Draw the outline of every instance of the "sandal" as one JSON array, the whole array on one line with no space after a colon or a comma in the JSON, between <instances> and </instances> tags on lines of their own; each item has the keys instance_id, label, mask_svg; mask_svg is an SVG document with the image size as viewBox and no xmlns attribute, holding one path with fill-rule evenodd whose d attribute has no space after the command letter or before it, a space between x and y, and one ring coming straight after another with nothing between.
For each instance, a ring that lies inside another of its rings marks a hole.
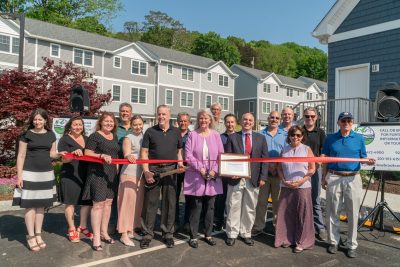
<instances>
[{"instance_id":1,"label":"sandal","mask_svg":"<svg viewBox=\"0 0 400 267\"><path fill-rule=\"evenodd\" d=\"M76 243L80 241L79 234L75 229L69 229L68 232L68 234L67 234L69 238L70 241L74 243Z\"/></svg>"},{"instance_id":2,"label":"sandal","mask_svg":"<svg viewBox=\"0 0 400 267\"><path fill-rule=\"evenodd\" d=\"M115 244L115 240L111 238L107 239L103 237L101 237L101 241L102 241L108 244Z\"/></svg>"},{"instance_id":3,"label":"sandal","mask_svg":"<svg viewBox=\"0 0 400 267\"><path fill-rule=\"evenodd\" d=\"M42 249L46 248L47 244L42 240L42 242L37 242L37 244L40 248L41 249ZM41 238L41 233L35 233L36 241L38 236L39 237Z\"/></svg>"},{"instance_id":4,"label":"sandal","mask_svg":"<svg viewBox=\"0 0 400 267\"><path fill-rule=\"evenodd\" d=\"M95 251L102 251L103 249L102 245L97 246L93 245L92 244L92 249Z\"/></svg>"},{"instance_id":5,"label":"sandal","mask_svg":"<svg viewBox=\"0 0 400 267\"><path fill-rule=\"evenodd\" d=\"M34 252L36 252L40 251L40 247L37 243L36 238L35 236L31 236L27 235L26 237L27 241L27 245L30 250ZM34 245L32 245L28 242L33 239L34 239L36 244Z\"/></svg>"},{"instance_id":6,"label":"sandal","mask_svg":"<svg viewBox=\"0 0 400 267\"><path fill-rule=\"evenodd\" d=\"M83 228L80 226L78 226L76 230L79 233L81 233L91 240L93 239L93 233L92 233L87 229L89 228Z\"/></svg>"},{"instance_id":7,"label":"sandal","mask_svg":"<svg viewBox=\"0 0 400 267\"><path fill-rule=\"evenodd\" d=\"M216 245L216 241L211 237L205 237L204 241L211 246L215 246Z\"/></svg>"},{"instance_id":8,"label":"sandal","mask_svg":"<svg viewBox=\"0 0 400 267\"><path fill-rule=\"evenodd\" d=\"M198 243L197 239L190 239L189 241L189 245L193 248L198 248Z\"/></svg>"}]
</instances>

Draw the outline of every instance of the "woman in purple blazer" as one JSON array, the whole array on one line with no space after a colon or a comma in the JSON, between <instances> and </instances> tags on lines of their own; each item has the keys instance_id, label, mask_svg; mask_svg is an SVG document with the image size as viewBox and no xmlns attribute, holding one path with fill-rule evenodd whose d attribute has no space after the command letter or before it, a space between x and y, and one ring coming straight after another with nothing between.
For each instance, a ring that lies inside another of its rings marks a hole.
<instances>
[{"instance_id":1,"label":"woman in purple blazer","mask_svg":"<svg viewBox=\"0 0 400 267\"><path fill-rule=\"evenodd\" d=\"M205 110L200 110L197 115L196 129L190 133L186 142L185 149L186 160L188 160L188 169L185 174L184 183L184 193L187 198L190 211L189 226L190 224L190 236L189 245L194 248L198 248L198 243L197 239L199 224L203 203L206 209L205 220L205 242L212 246L216 245L216 241L211 236L213 225L215 196L223 193L221 178L218 177L218 164L217 160L220 154L224 152L223 145L219 133L213 129L213 119L211 113Z\"/></svg>"}]
</instances>

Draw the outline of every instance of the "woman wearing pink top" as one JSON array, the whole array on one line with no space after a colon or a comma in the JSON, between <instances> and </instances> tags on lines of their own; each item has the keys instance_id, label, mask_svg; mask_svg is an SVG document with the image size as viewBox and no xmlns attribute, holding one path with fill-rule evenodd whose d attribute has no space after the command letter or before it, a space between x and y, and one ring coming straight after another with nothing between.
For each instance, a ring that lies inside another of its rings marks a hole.
<instances>
[{"instance_id":1,"label":"woman wearing pink top","mask_svg":"<svg viewBox=\"0 0 400 267\"><path fill-rule=\"evenodd\" d=\"M197 120L196 129L190 133L186 142L185 149L186 160L188 160L188 169L185 174L184 183L184 194L187 196L190 213L189 223L190 227L190 237L189 245L194 248L198 248L198 243L197 238L201 211L204 202L206 208L205 221L205 241L212 246L216 245L215 241L211 236L213 225L215 196L223 193L221 178L218 177L218 164L217 160L220 154L224 152L223 145L219 133L213 129L213 121L212 116L207 110L203 110L197 113Z\"/></svg>"},{"instance_id":2,"label":"woman wearing pink top","mask_svg":"<svg viewBox=\"0 0 400 267\"><path fill-rule=\"evenodd\" d=\"M313 248L315 241L315 232L313 224L313 210L311 194L311 185L310 180L315 171L315 163L299 162L285 162L278 165L278 174L281 180L281 192L279 198L276 227L275 243L275 247L285 247L294 246L294 253L300 253L305 249L309 249ZM314 157L312 150L307 146L303 144L304 140L304 128L300 126L294 126L289 129L288 133L287 142L290 145L283 148L281 153L282 157Z\"/></svg>"}]
</instances>

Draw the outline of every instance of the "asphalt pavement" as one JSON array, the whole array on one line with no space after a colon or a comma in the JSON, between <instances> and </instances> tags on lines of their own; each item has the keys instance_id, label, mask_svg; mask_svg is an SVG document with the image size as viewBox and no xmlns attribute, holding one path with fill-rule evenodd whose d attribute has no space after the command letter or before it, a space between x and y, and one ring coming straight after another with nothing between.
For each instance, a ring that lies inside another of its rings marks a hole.
<instances>
[{"instance_id":1,"label":"asphalt pavement","mask_svg":"<svg viewBox=\"0 0 400 267\"><path fill-rule=\"evenodd\" d=\"M200 240L198 249L192 249L187 243L187 236L180 233L175 234L176 246L171 249L165 247L158 237L152 241L149 249L141 250L137 241L135 247L127 247L118 241L112 245L103 244L104 251L96 252L91 249L89 240L83 239L78 243L69 242L66 235L66 224L63 212L63 206L52 208L45 216L43 238L47 243L48 247L38 252L30 252L26 246L23 210L19 210L0 212L0 267L17 266L41 267L54 266L175 266L304 266L400 266L400 235L363 228L359 233L359 239L358 257L354 259L347 258L344 249L340 249L338 253L334 255L326 253L327 245L323 242L316 242L315 248L298 254L294 253L292 248L273 248L274 237L272 224L268 223L264 234L255 237L255 243L253 247L248 246L238 239L233 247L228 247L224 242L225 236L224 231L216 234L217 245L213 247ZM343 234L346 234L347 223L343 222Z\"/></svg>"}]
</instances>

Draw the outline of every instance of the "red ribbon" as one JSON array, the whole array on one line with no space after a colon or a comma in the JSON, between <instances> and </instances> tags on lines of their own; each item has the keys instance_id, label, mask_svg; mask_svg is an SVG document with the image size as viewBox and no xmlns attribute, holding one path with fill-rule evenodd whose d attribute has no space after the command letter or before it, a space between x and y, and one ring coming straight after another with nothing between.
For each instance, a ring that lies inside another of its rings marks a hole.
<instances>
[{"instance_id":1,"label":"red ribbon","mask_svg":"<svg viewBox=\"0 0 400 267\"><path fill-rule=\"evenodd\" d=\"M225 161L252 162L265 162L267 163L272 162L276 163L287 162L308 162L323 163L346 162L356 162L365 163L369 162L370 158L350 158L328 157L270 157L268 158L256 158L242 159L238 159L222 160ZM104 159L99 158L91 156L77 156L71 153L66 153L63 157L67 159L79 160L92 162L99 163L105 163ZM187 160L169 160L151 159L145 160L141 159L137 159L135 164L146 164L144 163L153 164L175 163L180 162L190 162ZM112 159L112 164L132 164L126 159Z\"/></svg>"}]
</instances>

